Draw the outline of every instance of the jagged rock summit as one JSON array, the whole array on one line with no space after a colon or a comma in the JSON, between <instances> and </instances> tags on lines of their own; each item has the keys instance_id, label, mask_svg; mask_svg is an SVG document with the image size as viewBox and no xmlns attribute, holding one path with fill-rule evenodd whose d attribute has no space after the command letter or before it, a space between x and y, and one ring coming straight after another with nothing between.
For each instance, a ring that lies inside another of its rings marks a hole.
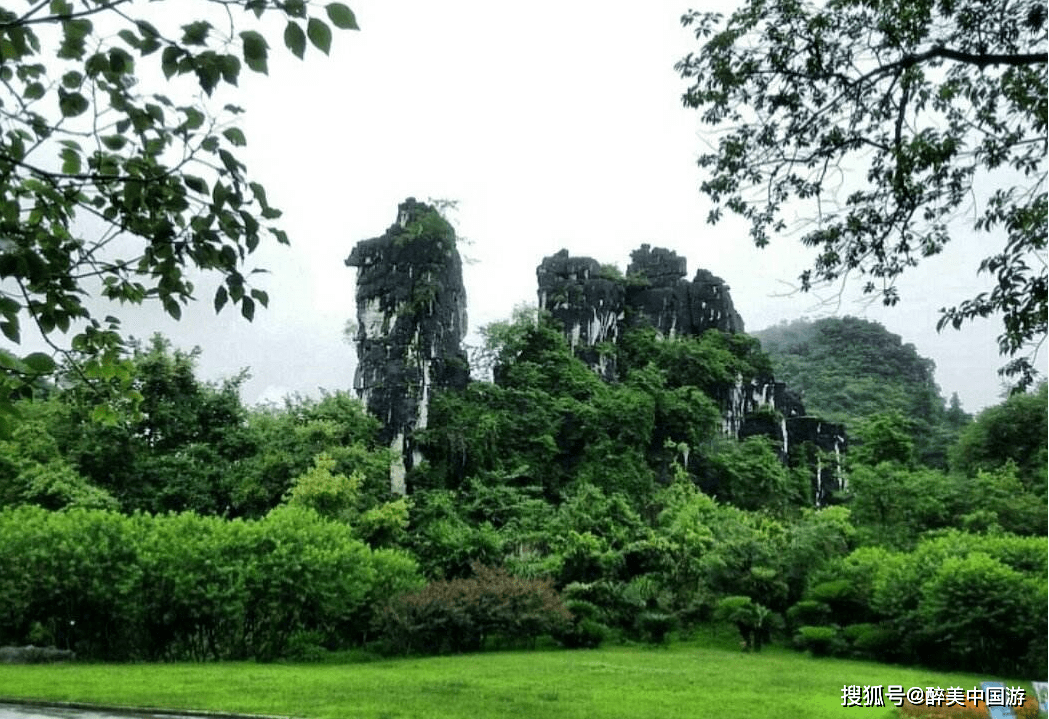
<instances>
[{"instance_id":1,"label":"jagged rock summit","mask_svg":"<svg viewBox=\"0 0 1049 719\"><path fill-rule=\"evenodd\" d=\"M626 329L648 323L663 337L670 339L679 336L700 335L710 328L733 333L744 331L744 323L733 304L728 286L722 279L701 268L692 281L686 280L687 260L670 250L644 244L632 252L625 279L613 265L602 265L592 258L570 256L566 249L545 258L537 269L539 307L563 325L570 344L576 353L608 380L616 379L614 358L608 347L615 344Z\"/></svg>"},{"instance_id":2,"label":"jagged rock summit","mask_svg":"<svg viewBox=\"0 0 1049 719\"><path fill-rule=\"evenodd\" d=\"M428 426L430 396L438 389L466 387L470 372L462 345L466 330L466 295L454 230L435 208L410 198L399 205L396 222L381 236L359 242L345 262L357 269L357 369L353 385L368 411L383 423L382 437L396 456L390 474L391 492L407 493L406 475L421 459L412 434ZM643 245L632 253L626 275L589 257L572 257L566 249L543 259L537 270L539 307L560 322L573 351L607 381L617 381L616 354L621 337L631 328L651 325L664 340L701 335L709 330L741 334L745 326L731 299L728 284L702 268L688 281L686 260L670 250ZM816 504L824 504L832 491L841 487L840 454L846 444L844 428L807 416L799 399L771 377L738 377L736 383L720 388L714 398L721 406L724 434L738 438L762 433L779 441L784 462L798 454L791 449L807 444L819 450L810 461ZM825 463L820 455L834 458Z\"/></svg>"},{"instance_id":3,"label":"jagged rock summit","mask_svg":"<svg viewBox=\"0 0 1049 719\"><path fill-rule=\"evenodd\" d=\"M433 207L409 198L398 206L397 221L381 236L358 242L345 264L357 268L357 332L355 337L358 359L354 382L355 390L369 412L383 422L383 437L397 457L391 470L391 492L406 493L405 474L420 459L412 441L412 431L427 427L429 399L436 388L464 387L469 379L467 359L461 345L467 329L466 299L461 259L456 247L454 230Z\"/></svg>"},{"instance_id":4,"label":"jagged rock summit","mask_svg":"<svg viewBox=\"0 0 1049 719\"><path fill-rule=\"evenodd\" d=\"M698 269L692 281L687 280L687 260L670 250L644 244L632 253L626 275L589 257L574 257L564 249L543 259L537 270L539 308L559 322L573 351L606 381L618 381L615 347L626 331L637 326L652 326L663 339L698 336L710 330L732 333L744 333L744 322L733 303L727 283L705 269ZM736 383L720 388L716 399L721 409L723 434L737 439L765 434L779 443L782 460L789 461L791 448L807 444L819 451L802 461L811 464L816 505L825 504L833 491L843 488L841 457L847 442L845 428L807 415L799 397L771 377L737 378ZM826 463L820 458L820 452L828 456Z\"/></svg>"}]
</instances>

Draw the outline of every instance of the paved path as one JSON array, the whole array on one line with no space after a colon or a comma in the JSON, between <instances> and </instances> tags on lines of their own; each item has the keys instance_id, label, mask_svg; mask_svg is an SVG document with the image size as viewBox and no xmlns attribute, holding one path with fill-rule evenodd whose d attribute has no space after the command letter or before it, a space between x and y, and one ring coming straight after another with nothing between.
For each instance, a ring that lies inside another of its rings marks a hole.
<instances>
[{"instance_id":1,"label":"paved path","mask_svg":"<svg viewBox=\"0 0 1049 719\"><path fill-rule=\"evenodd\" d=\"M79 708L72 706L42 706L26 704L13 704L0 702L0 719L178 719L188 717L220 719L268 719L258 715L237 715L218 712L187 712L181 713L176 711L166 712L137 711L128 709L113 710L109 711L99 708Z\"/></svg>"},{"instance_id":2,"label":"paved path","mask_svg":"<svg viewBox=\"0 0 1049 719\"><path fill-rule=\"evenodd\" d=\"M0 704L0 719L160 719L172 719L173 715L169 714L137 713L109 713L69 708L45 707L18 705Z\"/></svg>"}]
</instances>

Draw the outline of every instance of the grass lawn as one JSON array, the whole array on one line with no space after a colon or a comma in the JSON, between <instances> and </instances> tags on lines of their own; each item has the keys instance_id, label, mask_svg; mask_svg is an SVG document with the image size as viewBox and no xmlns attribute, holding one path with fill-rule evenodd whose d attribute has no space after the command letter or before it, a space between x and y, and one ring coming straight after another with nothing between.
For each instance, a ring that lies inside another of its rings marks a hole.
<instances>
[{"instance_id":1,"label":"grass lawn","mask_svg":"<svg viewBox=\"0 0 1049 719\"><path fill-rule=\"evenodd\" d=\"M572 718L672 719L680 717L779 719L814 719L846 716L885 719L896 716L893 708L842 708L842 684L960 687L968 689L991 677L938 672L859 661L814 658L772 646L758 655L693 643L681 643L667 647L614 646L595 650L547 650L306 665L241 663L6 666L0 669L0 697L105 703L129 706L219 710L321 719L388 718ZM1001 678L1007 685L1026 684Z\"/></svg>"}]
</instances>

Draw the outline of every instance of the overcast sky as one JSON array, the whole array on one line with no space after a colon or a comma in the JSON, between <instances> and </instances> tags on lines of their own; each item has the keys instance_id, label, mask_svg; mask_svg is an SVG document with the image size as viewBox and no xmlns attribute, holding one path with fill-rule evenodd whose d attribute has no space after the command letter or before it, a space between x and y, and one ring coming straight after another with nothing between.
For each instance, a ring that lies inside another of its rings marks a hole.
<instances>
[{"instance_id":1,"label":"overcast sky","mask_svg":"<svg viewBox=\"0 0 1049 719\"><path fill-rule=\"evenodd\" d=\"M900 281L902 301L892 310L858 302L860 281L847 285L840 306L790 291L808 256L795 238L779 238L765 251L753 248L742 225L727 221L713 228L704 222L709 206L697 189L702 177L694 161L705 145L697 113L681 107L683 85L672 66L696 44L678 20L690 3L557 1L508 3L473 0L353 0L361 32L337 32L330 58L311 51L301 63L280 47L280 27L274 35L269 77L244 77L235 98L247 111L242 125L249 143L243 156L255 179L266 185L271 203L282 208L292 248L263 247L252 261L272 272L261 284L269 291L272 305L249 324L229 309L215 317L207 288L178 324L148 310L133 314L126 329L142 337L158 329L183 348L202 347L201 376L214 381L249 366L253 378L243 388L247 402L353 387L354 349L341 336L345 321L354 317L355 270L343 264L356 241L382 234L395 219L397 204L409 196L458 200L457 224L469 262L465 271L471 329L508 317L516 304L536 302L535 266L561 248L625 268L631 250L644 243L671 248L688 259L689 275L702 266L725 279L749 331L799 317L850 314L877 320L937 363L937 379L946 397L956 390L969 412L999 401L997 321L986 321L962 331L934 332L939 308L970 296L987 282L976 277L977 262L990 250L963 230L945 252ZM156 6L170 12L177 3Z\"/></svg>"}]
</instances>

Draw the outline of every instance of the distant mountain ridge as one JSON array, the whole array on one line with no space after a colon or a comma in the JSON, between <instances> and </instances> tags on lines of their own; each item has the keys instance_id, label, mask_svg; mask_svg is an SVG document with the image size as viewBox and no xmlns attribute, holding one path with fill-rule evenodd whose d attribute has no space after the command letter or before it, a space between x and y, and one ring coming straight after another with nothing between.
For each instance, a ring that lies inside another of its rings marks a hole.
<instances>
[{"instance_id":1,"label":"distant mountain ridge","mask_svg":"<svg viewBox=\"0 0 1049 719\"><path fill-rule=\"evenodd\" d=\"M968 419L953 396L950 409L934 378L935 362L918 354L915 347L877 322L848 316L813 320L801 319L753 332L770 358L777 379L787 383L801 398L809 412L846 425L851 432L861 427L872 415L897 412L912 421L920 460L933 466L945 466L947 447L956 435L958 426Z\"/></svg>"}]
</instances>

